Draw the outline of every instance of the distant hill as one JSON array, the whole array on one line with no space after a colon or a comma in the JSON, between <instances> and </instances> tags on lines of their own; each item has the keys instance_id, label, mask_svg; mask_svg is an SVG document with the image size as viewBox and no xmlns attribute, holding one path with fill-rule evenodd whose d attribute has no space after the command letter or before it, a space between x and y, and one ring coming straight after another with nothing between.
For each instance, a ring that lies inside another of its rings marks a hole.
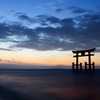
<instances>
[{"instance_id":1,"label":"distant hill","mask_svg":"<svg viewBox=\"0 0 100 100\"><path fill-rule=\"evenodd\" d=\"M70 69L71 67L63 65L56 65L52 68L55 69Z\"/></svg>"}]
</instances>

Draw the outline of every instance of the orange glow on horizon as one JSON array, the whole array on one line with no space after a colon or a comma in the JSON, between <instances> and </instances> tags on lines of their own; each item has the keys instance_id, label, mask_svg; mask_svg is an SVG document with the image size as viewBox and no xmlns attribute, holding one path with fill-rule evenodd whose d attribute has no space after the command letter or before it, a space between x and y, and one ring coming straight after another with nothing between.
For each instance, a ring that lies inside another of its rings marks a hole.
<instances>
[{"instance_id":1,"label":"orange glow on horizon","mask_svg":"<svg viewBox=\"0 0 100 100\"><path fill-rule=\"evenodd\" d=\"M25 64L29 64L33 65L31 64L35 65L33 64L40 65L51 65L49 66L54 65L62 65L71 66L73 61L75 63L76 61L75 60L77 59L73 58L73 53L70 51L40 51L42 52L38 51L27 50L23 50L21 51L12 52L8 51L1 51L0 54L0 59L3 61L0 61L0 63L5 63L5 64L9 63L13 64L14 63L21 64L19 63L23 64L21 63ZM95 56L92 57L92 62L94 62L97 64L95 65L100 65L99 59L100 55L99 53L95 53ZM88 57L83 57L81 58L80 56L79 60L79 64L81 61L84 66L84 62L88 62Z\"/></svg>"}]
</instances>

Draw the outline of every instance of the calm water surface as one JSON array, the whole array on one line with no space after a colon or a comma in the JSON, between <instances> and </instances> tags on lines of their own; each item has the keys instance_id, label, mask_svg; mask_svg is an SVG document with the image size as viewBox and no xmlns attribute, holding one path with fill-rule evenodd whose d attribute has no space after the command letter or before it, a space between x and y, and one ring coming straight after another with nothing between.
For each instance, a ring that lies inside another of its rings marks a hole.
<instances>
[{"instance_id":1,"label":"calm water surface","mask_svg":"<svg viewBox=\"0 0 100 100\"><path fill-rule=\"evenodd\" d=\"M6 86L11 89L18 92L19 93L23 95L28 96L33 100L69 100L100 100L100 70L96 70L95 72L89 72L85 73L84 71L82 72L76 73L75 71L73 74L71 70L64 70L52 69L48 70L44 69L46 70L0 70L0 85L2 86Z\"/></svg>"}]
</instances>

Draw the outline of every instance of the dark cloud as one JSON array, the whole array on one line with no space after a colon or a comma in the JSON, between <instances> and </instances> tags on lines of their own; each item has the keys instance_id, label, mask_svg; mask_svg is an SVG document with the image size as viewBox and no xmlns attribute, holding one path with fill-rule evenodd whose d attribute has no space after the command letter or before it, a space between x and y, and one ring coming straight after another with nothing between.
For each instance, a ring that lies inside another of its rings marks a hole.
<instances>
[{"instance_id":1,"label":"dark cloud","mask_svg":"<svg viewBox=\"0 0 100 100\"><path fill-rule=\"evenodd\" d=\"M40 15L33 17L35 18L30 18L28 15L24 14L16 14L19 20L20 18L32 24L33 26L33 22L35 24L39 23L39 26L32 28L24 26L20 23L0 23L0 29L1 33L0 36L0 40L3 42L9 41L16 44L10 47L10 49L18 48L26 48L33 49L41 51L50 50L64 50L62 51L70 50L74 50L91 48L95 47L99 50L96 51L100 51L100 14L96 12L95 13L91 13L87 12L80 16L78 16L74 18L66 18L60 19L56 17L49 15ZM87 10L79 10L81 11L77 13L82 13L86 11ZM71 7L70 9L72 10L72 8ZM30 21L33 20L34 22ZM73 8L74 9L76 9L77 8ZM7 48L5 49L9 49L9 48ZM1 49L3 49L2 47Z\"/></svg>"},{"instance_id":2,"label":"dark cloud","mask_svg":"<svg viewBox=\"0 0 100 100\"><path fill-rule=\"evenodd\" d=\"M8 51L12 51L12 49L7 48L9 49L1 48L0 49L1 50Z\"/></svg>"},{"instance_id":3,"label":"dark cloud","mask_svg":"<svg viewBox=\"0 0 100 100\"><path fill-rule=\"evenodd\" d=\"M68 7L67 10L68 10L72 13L77 14L81 14L87 12L88 12L88 10L77 7L71 6L73 7Z\"/></svg>"},{"instance_id":4,"label":"dark cloud","mask_svg":"<svg viewBox=\"0 0 100 100\"><path fill-rule=\"evenodd\" d=\"M65 11L66 11L66 8L63 8L58 5L53 5L54 10L58 13Z\"/></svg>"},{"instance_id":5,"label":"dark cloud","mask_svg":"<svg viewBox=\"0 0 100 100\"><path fill-rule=\"evenodd\" d=\"M56 23L58 23L60 19L52 16L51 16L47 18L46 17L46 21L48 21L53 24Z\"/></svg>"},{"instance_id":6,"label":"dark cloud","mask_svg":"<svg viewBox=\"0 0 100 100\"><path fill-rule=\"evenodd\" d=\"M25 14L23 13L16 13L15 15L19 20L29 22L27 23L35 24L39 24L45 26L49 25L50 24L55 24L59 22L59 18L46 14L47 15L38 15L33 18L31 18Z\"/></svg>"},{"instance_id":7,"label":"dark cloud","mask_svg":"<svg viewBox=\"0 0 100 100\"><path fill-rule=\"evenodd\" d=\"M34 21L34 19L33 19L26 15L28 14L24 13L19 12L17 13L13 16L18 17L19 20L26 21L30 23L33 23Z\"/></svg>"},{"instance_id":8,"label":"dark cloud","mask_svg":"<svg viewBox=\"0 0 100 100\"><path fill-rule=\"evenodd\" d=\"M99 6L94 7L100 11L100 6Z\"/></svg>"},{"instance_id":9,"label":"dark cloud","mask_svg":"<svg viewBox=\"0 0 100 100\"><path fill-rule=\"evenodd\" d=\"M57 13L64 11L64 9L58 8L56 10Z\"/></svg>"}]
</instances>

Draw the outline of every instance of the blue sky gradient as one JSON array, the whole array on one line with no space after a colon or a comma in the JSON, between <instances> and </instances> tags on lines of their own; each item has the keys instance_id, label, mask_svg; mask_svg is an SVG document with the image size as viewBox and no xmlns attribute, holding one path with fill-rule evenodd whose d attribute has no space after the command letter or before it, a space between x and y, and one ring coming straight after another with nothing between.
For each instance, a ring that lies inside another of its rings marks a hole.
<instances>
[{"instance_id":1,"label":"blue sky gradient","mask_svg":"<svg viewBox=\"0 0 100 100\"><path fill-rule=\"evenodd\" d=\"M44 55L49 51L53 51L58 52L58 51L63 52L68 52L67 56L70 55L72 50L79 50L83 49L96 48L96 51L99 55L100 49L100 0L50 0L0 0L0 45L1 43L0 49L3 53L3 51L8 52L16 52L15 56L12 56L12 58L6 58L1 57L1 59L12 60L10 59L15 59L19 62L16 58L17 53L20 51L26 50L26 49L34 51L45 52ZM62 65L70 65L67 63L61 62ZM49 59L51 60L49 64L53 61L50 59L54 59L54 57ZM50 58L52 54L50 52ZM46 56L45 58L44 62L45 64ZM23 59L24 63L26 60ZM98 60L96 60L98 62L98 66L99 64ZM61 58L64 59L64 56ZM94 59L98 59L98 56L97 58ZM37 63L39 62L34 62Z\"/></svg>"}]
</instances>

